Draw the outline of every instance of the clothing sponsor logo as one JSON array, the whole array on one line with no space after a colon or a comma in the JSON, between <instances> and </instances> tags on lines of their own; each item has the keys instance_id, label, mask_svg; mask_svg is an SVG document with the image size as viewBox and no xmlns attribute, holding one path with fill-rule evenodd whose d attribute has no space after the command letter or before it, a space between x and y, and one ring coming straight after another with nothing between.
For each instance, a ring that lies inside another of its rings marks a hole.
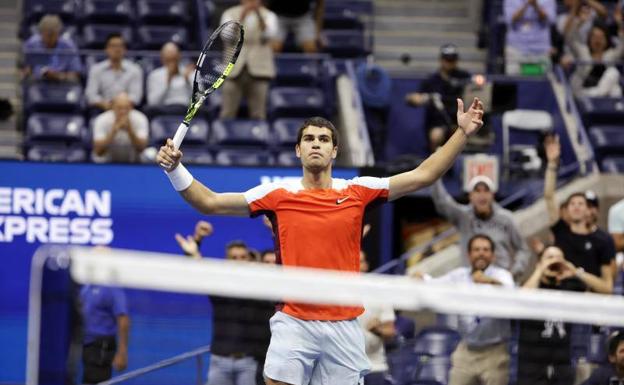
<instances>
[{"instance_id":1,"label":"clothing sponsor logo","mask_svg":"<svg viewBox=\"0 0 624 385\"><path fill-rule=\"evenodd\" d=\"M13 187L0 187L0 242L12 242L23 237L24 242L31 243L90 244L97 245L104 245L112 242L114 235L112 228L111 207L111 192L107 190L87 190L83 192L73 189L52 189Z\"/></svg>"},{"instance_id":2,"label":"clothing sponsor logo","mask_svg":"<svg viewBox=\"0 0 624 385\"><path fill-rule=\"evenodd\" d=\"M336 204L339 205L349 199L349 196L345 196L347 197L340 198L336 200Z\"/></svg>"}]
</instances>

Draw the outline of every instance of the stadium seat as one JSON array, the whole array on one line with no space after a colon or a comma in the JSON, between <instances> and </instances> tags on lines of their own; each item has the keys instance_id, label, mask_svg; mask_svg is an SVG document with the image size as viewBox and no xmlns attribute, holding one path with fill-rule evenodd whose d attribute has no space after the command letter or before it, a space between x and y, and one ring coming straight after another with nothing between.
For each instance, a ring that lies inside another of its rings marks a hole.
<instances>
[{"instance_id":1,"label":"stadium seat","mask_svg":"<svg viewBox=\"0 0 624 385\"><path fill-rule=\"evenodd\" d=\"M140 22L150 24L181 24L186 23L189 19L189 11L187 7L187 2L182 0L138 0L137 5L137 15Z\"/></svg>"},{"instance_id":2,"label":"stadium seat","mask_svg":"<svg viewBox=\"0 0 624 385\"><path fill-rule=\"evenodd\" d=\"M359 19L357 11L352 8L353 3L358 3L361 1L345 1L343 2L328 2L326 3L323 21L323 28L332 30L351 29L363 29L363 22Z\"/></svg>"},{"instance_id":3,"label":"stadium seat","mask_svg":"<svg viewBox=\"0 0 624 385\"><path fill-rule=\"evenodd\" d=\"M553 127L553 120L550 112L539 110L515 109L504 113L502 117L503 155L503 170L507 179L510 173L523 168L523 161L512 162L512 152L516 154L529 155L529 153L525 154L525 152L533 152L535 160L537 158L536 147L540 133L551 131ZM523 132L526 138L526 133L530 133L531 140L519 140ZM519 134L512 139L514 131ZM537 165L538 170L540 165Z\"/></svg>"},{"instance_id":4,"label":"stadium seat","mask_svg":"<svg viewBox=\"0 0 624 385\"><path fill-rule=\"evenodd\" d=\"M412 380L414 381L410 381L405 385L446 385L434 380Z\"/></svg>"},{"instance_id":5,"label":"stadium seat","mask_svg":"<svg viewBox=\"0 0 624 385\"><path fill-rule=\"evenodd\" d=\"M326 38L327 44L324 48L324 51L330 54L334 57L343 58L361 57L367 53L365 42L365 37L363 31L357 30L324 30L324 34Z\"/></svg>"},{"instance_id":6,"label":"stadium seat","mask_svg":"<svg viewBox=\"0 0 624 385\"><path fill-rule=\"evenodd\" d=\"M451 367L451 361L450 357L431 357L423 361L414 379L417 380L421 380L436 381L443 384L447 384L449 376L449 371Z\"/></svg>"},{"instance_id":7,"label":"stadium seat","mask_svg":"<svg viewBox=\"0 0 624 385\"><path fill-rule=\"evenodd\" d=\"M26 91L25 106L27 111L32 112L78 112L82 110L84 105L83 94L83 89L79 84L43 82L39 82L29 85Z\"/></svg>"},{"instance_id":8,"label":"stadium seat","mask_svg":"<svg viewBox=\"0 0 624 385\"><path fill-rule=\"evenodd\" d=\"M415 338L414 349L414 353L427 354L433 356L449 356L455 349L461 338L458 332L451 329L440 327L431 327L422 330Z\"/></svg>"},{"instance_id":9,"label":"stadium seat","mask_svg":"<svg viewBox=\"0 0 624 385\"><path fill-rule=\"evenodd\" d=\"M601 165L602 171L606 173L624 173L624 157L606 157L602 160Z\"/></svg>"},{"instance_id":10,"label":"stadium seat","mask_svg":"<svg viewBox=\"0 0 624 385\"><path fill-rule=\"evenodd\" d=\"M608 364L607 355L607 336L603 333L594 333L589 337L589 341L587 353L587 359L590 363L599 364Z\"/></svg>"},{"instance_id":11,"label":"stadium seat","mask_svg":"<svg viewBox=\"0 0 624 385\"><path fill-rule=\"evenodd\" d=\"M288 148L292 149L297 143L297 137L298 131L300 127L304 120L300 118L281 118L274 121L272 126L274 135L275 135L274 142L277 146L284 148Z\"/></svg>"},{"instance_id":12,"label":"stadium seat","mask_svg":"<svg viewBox=\"0 0 624 385\"><path fill-rule=\"evenodd\" d=\"M50 162L84 162L87 158L85 149L77 146L67 146L63 144L38 144L31 146L27 152L27 159L31 161Z\"/></svg>"},{"instance_id":13,"label":"stadium seat","mask_svg":"<svg viewBox=\"0 0 624 385\"><path fill-rule=\"evenodd\" d=\"M320 70L320 63L318 59L314 58L310 58L303 56L285 56L281 55L276 58L277 73L273 83L280 86L310 86L319 84L319 76L322 72Z\"/></svg>"},{"instance_id":14,"label":"stadium seat","mask_svg":"<svg viewBox=\"0 0 624 385\"><path fill-rule=\"evenodd\" d=\"M415 379L423 360L425 360L429 357L414 353L412 343L406 343L405 345L394 351L386 353L390 372L397 384L406 384L410 381Z\"/></svg>"},{"instance_id":15,"label":"stadium seat","mask_svg":"<svg viewBox=\"0 0 624 385\"><path fill-rule=\"evenodd\" d=\"M616 126L610 125L608 126L594 126L589 129L590 140L592 141L595 152L601 157L608 155L624 155L624 126Z\"/></svg>"},{"instance_id":16,"label":"stadium seat","mask_svg":"<svg viewBox=\"0 0 624 385\"><path fill-rule=\"evenodd\" d=\"M28 119L26 127L26 136L28 141L54 141L77 142L82 141L86 135L86 131L84 118L80 115L44 113L36 113L31 115Z\"/></svg>"},{"instance_id":17,"label":"stadium seat","mask_svg":"<svg viewBox=\"0 0 624 385\"><path fill-rule=\"evenodd\" d=\"M283 151L278 153L276 159L277 165L287 167L297 167L301 166L301 161L296 155L294 150Z\"/></svg>"},{"instance_id":18,"label":"stadium seat","mask_svg":"<svg viewBox=\"0 0 624 385\"><path fill-rule=\"evenodd\" d=\"M268 166L273 165L273 159L269 152L260 150L238 149L219 150L216 157L216 163L220 165L229 166L233 165L242 166Z\"/></svg>"},{"instance_id":19,"label":"stadium seat","mask_svg":"<svg viewBox=\"0 0 624 385\"><path fill-rule=\"evenodd\" d=\"M215 120L212 125L211 144L222 146L267 146L269 143L269 127L267 123L263 121L251 120Z\"/></svg>"},{"instance_id":20,"label":"stadium seat","mask_svg":"<svg viewBox=\"0 0 624 385\"><path fill-rule=\"evenodd\" d=\"M129 0L84 0L83 9L83 18L88 22L125 24L131 22L134 17L131 1Z\"/></svg>"},{"instance_id":21,"label":"stadium seat","mask_svg":"<svg viewBox=\"0 0 624 385\"><path fill-rule=\"evenodd\" d=\"M23 2L23 17L25 22L32 23L37 23L44 14L57 14L65 23L74 21L77 12L78 4L75 0L27 0Z\"/></svg>"},{"instance_id":22,"label":"stadium seat","mask_svg":"<svg viewBox=\"0 0 624 385\"><path fill-rule=\"evenodd\" d=\"M583 117L583 120L586 126L599 125L606 125L613 124L613 122L622 121L624 118L624 101L620 98L589 98L585 97L578 99L578 103L579 111Z\"/></svg>"},{"instance_id":23,"label":"stadium seat","mask_svg":"<svg viewBox=\"0 0 624 385\"><path fill-rule=\"evenodd\" d=\"M324 98L321 90L316 88L298 87L275 87L270 90L269 100L270 102L270 114L273 118L284 117L312 116L317 115L324 115L325 111Z\"/></svg>"},{"instance_id":24,"label":"stadium seat","mask_svg":"<svg viewBox=\"0 0 624 385\"><path fill-rule=\"evenodd\" d=\"M150 142L155 145L161 145L165 142L167 138L172 138L177 130L178 126L182 123L180 116L166 115L161 115L150 120ZM196 117L191 122L183 143L183 150L186 150L185 144L202 145L207 145L209 136L209 125L207 121L200 117Z\"/></svg>"},{"instance_id":25,"label":"stadium seat","mask_svg":"<svg viewBox=\"0 0 624 385\"><path fill-rule=\"evenodd\" d=\"M138 28L138 34L140 41L140 45L142 49L153 50L159 50L166 42L174 42L182 49L186 49L188 42L188 34L185 27L167 26L143 26Z\"/></svg>"},{"instance_id":26,"label":"stadium seat","mask_svg":"<svg viewBox=\"0 0 624 385\"><path fill-rule=\"evenodd\" d=\"M82 44L84 48L97 49L103 49L105 46L106 40L109 35L113 33L121 33L129 49L133 47L133 36L131 27L127 26L104 24L88 24L83 27L83 39Z\"/></svg>"},{"instance_id":27,"label":"stadium seat","mask_svg":"<svg viewBox=\"0 0 624 385\"><path fill-rule=\"evenodd\" d=\"M182 147L184 154L184 162L188 164L210 164L214 163L214 159L212 155L208 149L204 147L195 145L187 146L185 142Z\"/></svg>"},{"instance_id":28,"label":"stadium seat","mask_svg":"<svg viewBox=\"0 0 624 385\"><path fill-rule=\"evenodd\" d=\"M395 320L395 326L397 334L401 335L404 340L410 340L414 339L415 335L415 322L411 318L397 314Z\"/></svg>"}]
</instances>

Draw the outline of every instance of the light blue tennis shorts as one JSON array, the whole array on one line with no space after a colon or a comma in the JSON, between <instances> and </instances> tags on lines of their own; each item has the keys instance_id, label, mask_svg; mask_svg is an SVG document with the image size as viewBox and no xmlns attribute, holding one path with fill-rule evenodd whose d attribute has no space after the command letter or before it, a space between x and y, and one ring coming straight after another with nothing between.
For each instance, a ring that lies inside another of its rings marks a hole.
<instances>
[{"instance_id":1,"label":"light blue tennis shorts","mask_svg":"<svg viewBox=\"0 0 624 385\"><path fill-rule=\"evenodd\" d=\"M359 384L364 375L370 371L370 363L365 352L365 340L361 327L356 319L343 321L307 321L298 319L279 311L270 319L271 339L264 366L264 376L274 380L296 385L354 385Z\"/></svg>"}]
</instances>

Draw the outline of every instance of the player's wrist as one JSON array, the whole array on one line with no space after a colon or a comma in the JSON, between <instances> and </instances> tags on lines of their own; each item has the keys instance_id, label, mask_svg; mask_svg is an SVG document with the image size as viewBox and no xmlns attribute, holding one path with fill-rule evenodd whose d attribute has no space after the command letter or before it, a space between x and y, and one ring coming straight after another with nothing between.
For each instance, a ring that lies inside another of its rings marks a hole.
<instances>
[{"instance_id":1,"label":"player's wrist","mask_svg":"<svg viewBox=\"0 0 624 385\"><path fill-rule=\"evenodd\" d=\"M185 190L190 187L194 179L190 173L181 162L176 168L171 171L165 171L166 174L173 186L176 191L181 191Z\"/></svg>"}]
</instances>

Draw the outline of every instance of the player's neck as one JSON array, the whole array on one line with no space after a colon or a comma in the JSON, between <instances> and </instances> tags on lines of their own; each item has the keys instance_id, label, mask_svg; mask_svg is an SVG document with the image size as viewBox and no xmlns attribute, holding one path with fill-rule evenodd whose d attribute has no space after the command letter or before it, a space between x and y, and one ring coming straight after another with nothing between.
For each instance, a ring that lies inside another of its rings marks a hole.
<instances>
[{"instance_id":1,"label":"player's neck","mask_svg":"<svg viewBox=\"0 0 624 385\"><path fill-rule=\"evenodd\" d=\"M328 189L332 187L331 167L326 168L326 169L318 171L314 171L308 170L304 168L303 173L302 184L305 189Z\"/></svg>"}]
</instances>

